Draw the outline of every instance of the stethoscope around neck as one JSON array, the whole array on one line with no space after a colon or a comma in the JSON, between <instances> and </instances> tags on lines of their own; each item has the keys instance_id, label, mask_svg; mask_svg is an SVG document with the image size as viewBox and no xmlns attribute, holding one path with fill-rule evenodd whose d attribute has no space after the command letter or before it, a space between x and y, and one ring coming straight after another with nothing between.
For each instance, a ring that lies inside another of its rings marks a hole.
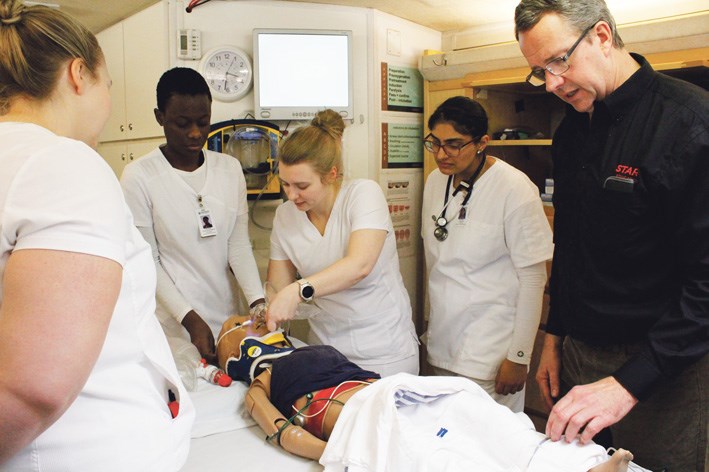
<instances>
[{"instance_id":1,"label":"stethoscope around neck","mask_svg":"<svg viewBox=\"0 0 709 472\"><path fill-rule=\"evenodd\" d=\"M434 237L439 241L444 241L448 236L448 231L446 226L458 216L456 215L450 221L446 217L446 209L460 191L465 190L466 194L461 205L461 209L465 208L471 198L474 182L481 172L487 157L483 151L480 163L472 175L468 180L460 182L453 192L449 201L449 193L454 177L453 175L449 175L444 198L444 205L438 217L432 214L432 218L435 224L434 233Z\"/></svg>"}]
</instances>

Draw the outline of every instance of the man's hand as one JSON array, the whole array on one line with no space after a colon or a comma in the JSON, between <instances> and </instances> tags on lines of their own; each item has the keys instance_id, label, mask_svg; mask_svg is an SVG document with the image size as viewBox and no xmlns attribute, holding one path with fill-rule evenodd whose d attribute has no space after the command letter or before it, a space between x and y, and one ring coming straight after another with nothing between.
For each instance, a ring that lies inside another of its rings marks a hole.
<instances>
[{"instance_id":1,"label":"man's hand","mask_svg":"<svg viewBox=\"0 0 709 472\"><path fill-rule=\"evenodd\" d=\"M589 442L602 429L618 422L637 404L638 400L634 397L613 377L607 377L593 383L573 387L569 393L556 403L553 407L546 426L546 434L554 441L559 440L563 435L568 443L578 437L580 442L584 444Z\"/></svg>"},{"instance_id":2,"label":"man's hand","mask_svg":"<svg viewBox=\"0 0 709 472\"><path fill-rule=\"evenodd\" d=\"M196 346L201 356L210 364L217 365L217 360L215 348L215 343L213 334L207 323L192 309L185 316L182 321L182 325L186 328L190 335L191 342Z\"/></svg>"},{"instance_id":3,"label":"man's hand","mask_svg":"<svg viewBox=\"0 0 709 472\"><path fill-rule=\"evenodd\" d=\"M513 362L505 359L502 363L495 379L495 389L496 393L504 395L513 394L522 390L526 381L527 375L527 365Z\"/></svg>"},{"instance_id":4,"label":"man's hand","mask_svg":"<svg viewBox=\"0 0 709 472\"><path fill-rule=\"evenodd\" d=\"M561 351L562 341L560 337L549 334L545 334L543 348L535 377L540 389L540 393L545 404L550 411L554 404L554 400L558 398L560 390L559 385L559 377L561 366Z\"/></svg>"}]
</instances>

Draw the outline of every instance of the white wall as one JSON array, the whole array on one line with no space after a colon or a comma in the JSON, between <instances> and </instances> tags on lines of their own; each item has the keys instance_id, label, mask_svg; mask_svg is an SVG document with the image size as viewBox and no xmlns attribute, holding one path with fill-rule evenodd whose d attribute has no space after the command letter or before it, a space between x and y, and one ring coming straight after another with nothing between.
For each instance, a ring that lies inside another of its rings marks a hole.
<instances>
[{"instance_id":1,"label":"white wall","mask_svg":"<svg viewBox=\"0 0 709 472\"><path fill-rule=\"evenodd\" d=\"M332 29L353 30L353 39L354 122L347 127L344 140L345 174L351 177L368 177L372 171L367 157L369 146L368 60L367 9L277 1L221 1L210 2L196 8L190 13L185 13L185 1L171 1L173 15L170 27L172 41L176 37L177 29L184 28L198 29L202 31L202 52L227 43L246 51L253 60L252 29L257 28L277 28ZM231 103L213 102L212 121L216 122L237 118L244 118L246 114L254 111L253 90L241 99ZM176 47L171 47L171 65L198 68L199 61L177 60ZM293 129L304 123L292 121L287 129ZM283 129L288 122L274 121Z\"/></svg>"},{"instance_id":2,"label":"white wall","mask_svg":"<svg viewBox=\"0 0 709 472\"><path fill-rule=\"evenodd\" d=\"M444 34L444 53L426 56L422 60L421 69L425 78L432 81L460 78L469 73L528 66L512 33L505 33L511 35L512 41L489 43L495 39L495 33L478 28L460 32L451 32ZM642 54L658 53L706 47L709 42L709 9L697 12L691 11L685 14L669 15L660 18L644 15L636 18L648 18L648 21L624 22L618 21L618 30L628 50ZM446 44L450 46L456 44L454 48L446 50Z\"/></svg>"},{"instance_id":3,"label":"white wall","mask_svg":"<svg viewBox=\"0 0 709 472\"><path fill-rule=\"evenodd\" d=\"M392 65L418 68L424 49L440 49L441 33L373 9L370 23L372 56L370 62L371 91L369 95L373 115L370 121L370 155L375 157L377 163L381 163L382 152L381 139L381 122L422 125L426 118L420 113L381 111L381 89L380 64L384 62ZM416 321L422 320L423 299L423 259L422 242L420 238L420 218L423 187L423 169L383 169L378 165L379 175L370 175L370 178L379 179L383 184L388 177L395 178L401 177L411 182L413 199L411 203L411 212L414 224L411 233L414 249L413 256L400 250L400 262L405 284L410 296Z\"/></svg>"},{"instance_id":4,"label":"white wall","mask_svg":"<svg viewBox=\"0 0 709 472\"><path fill-rule=\"evenodd\" d=\"M634 23L671 17L701 12L709 10L709 3L705 0L605 0L618 26L629 25ZM494 4L490 8L503 8L508 10L507 18L503 21L491 23L460 31L448 31L443 33L442 40L442 51L450 51L510 42L516 42L514 35L514 9L518 1L513 2L505 1Z\"/></svg>"}]
</instances>

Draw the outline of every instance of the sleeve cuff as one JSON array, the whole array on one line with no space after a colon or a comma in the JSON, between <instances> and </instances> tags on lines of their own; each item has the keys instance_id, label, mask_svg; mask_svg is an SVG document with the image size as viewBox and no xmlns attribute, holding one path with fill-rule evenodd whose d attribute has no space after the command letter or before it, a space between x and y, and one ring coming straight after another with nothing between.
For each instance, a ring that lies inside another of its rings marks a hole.
<instances>
[{"instance_id":1,"label":"sleeve cuff","mask_svg":"<svg viewBox=\"0 0 709 472\"><path fill-rule=\"evenodd\" d=\"M552 303L550 306L549 313L545 325L544 330L546 333L554 335L560 337L565 337L566 333L562 323L557 318L556 311Z\"/></svg>"},{"instance_id":2,"label":"sleeve cuff","mask_svg":"<svg viewBox=\"0 0 709 472\"><path fill-rule=\"evenodd\" d=\"M182 308L182 309L177 311L174 316L175 320L179 323L181 324L183 320L188 313L194 309L191 306L187 305Z\"/></svg>"},{"instance_id":3,"label":"sleeve cuff","mask_svg":"<svg viewBox=\"0 0 709 472\"><path fill-rule=\"evenodd\" d=\"M638 355L629 360L614 373L613 377L636 398L640 401L646 400L650 395L661 377L659 369L648 359L640 355Z\"/></svg>"},{"instance_id":4,"label":"sleeve cuff","mask_svg":"<svg viewBox=\"0 0 709 472\"><path fill-rule=\"evenodd\" d=\"M506 357L508 361L524 365L529 365L531 361L531 351L526 351L521 349L516 351L509 351Z\"/></svg>"}]
</instances>

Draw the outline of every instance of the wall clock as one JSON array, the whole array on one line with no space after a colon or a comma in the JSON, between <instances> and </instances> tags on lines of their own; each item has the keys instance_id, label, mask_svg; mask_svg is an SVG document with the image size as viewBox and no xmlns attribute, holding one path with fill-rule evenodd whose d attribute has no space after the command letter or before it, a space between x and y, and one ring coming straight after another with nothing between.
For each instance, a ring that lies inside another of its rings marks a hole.
<instances>
[{"instance_id":1,"label":"wall clock","mask_svg":"<svg viewBox=\"0 0 709 472\"><path fill-rule=\"evenodd\" d=\"M242 50L233 46L225 45L210 50L201 59L199 70L209 85L213 97L221 101L234 101L244 96L250 89L253 77L253 70L249 56Z\"/></svg>"}]
</instances>

